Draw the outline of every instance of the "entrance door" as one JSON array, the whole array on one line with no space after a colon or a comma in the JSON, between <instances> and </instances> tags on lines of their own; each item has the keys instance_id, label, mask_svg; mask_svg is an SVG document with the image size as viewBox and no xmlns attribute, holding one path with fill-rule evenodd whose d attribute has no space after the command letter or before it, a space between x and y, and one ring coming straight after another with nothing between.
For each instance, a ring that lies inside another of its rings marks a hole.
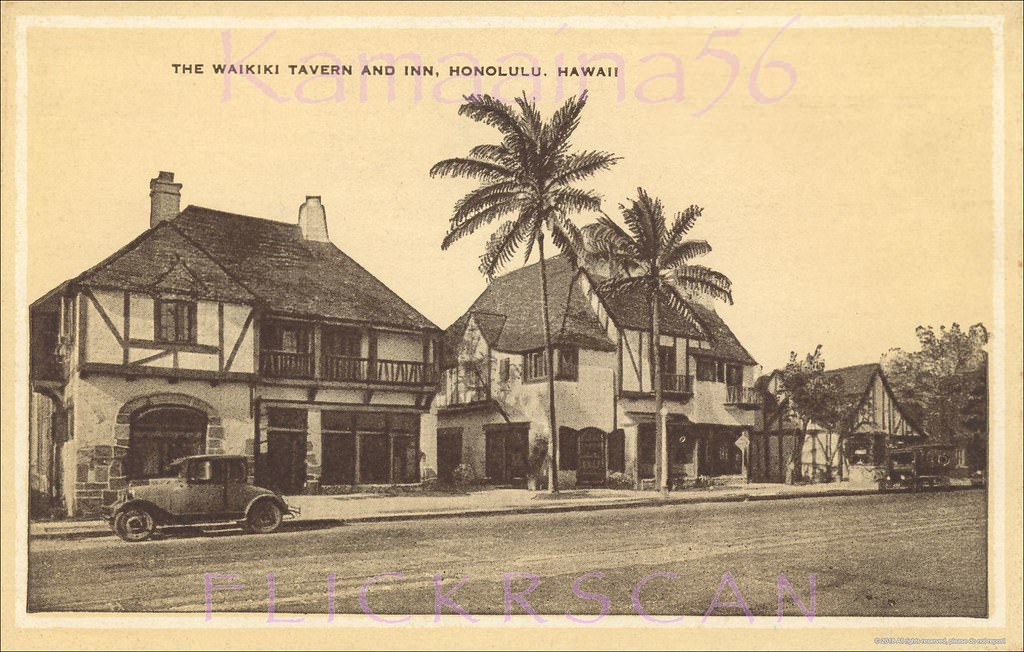
<instances>
[{"instance_id":1,"label":"entrance door","mask_svg":"<svg viewBox=\"0 0 1024 652\"><path fill-rule=\"evenodd\" d=\"M306 438L304 433L298 433L279 431L269 431L267 435L267 449L262 461L263 478L259 482L260 486L277 491L283 494L298 494L303 490L306 472L305 464L306 446Z\"/></svg>"},{"instance_id":2,"label":"entrance door","mask_svg":"<svg viewBox=\"0 0 1024 652\"><path fill-rule=\"evenodd\" d=\"M462 429L449 428L451 429L439 429L437 436L437 469L439 480L444 483L452 482L455 469L462 463Z\"/></svg>"},{"instance_id":3,"label":"entrance door","mask_svg":"<svg viewBox=\"0 0 1024 652\"><path fill-rule=\"evenodd\" d=\"M602 431L595 429L585 429L578 434L578 457L577 484L601 484L605 482L606 476L606 464L605 435Z\"/></svg>"},{"instance_id":4,"label":"entrance door","mask_svg":"<svg viewBox=\"0 0 1024 652\"><path fill-rule=\"evenodd\" d=\"M514 426L510 427L496 427L488 428L485 435L486 473L491 482L506 484L525 479L528 472L528 426Z\"/></svg>"},{"instance_id":5,"label":"entrance door","mask_svg":"<svg viewBox=\"0 0 1024 652\"><path fill-rule=\"evenodd\" d=\"M125 463L126 474L130 480L156 477L165 474L170 463L179 458L204 453L207 415L191 408L173 407L159 407L133 415L131 423L129 448Z\"/></svg>"}]
</instances>

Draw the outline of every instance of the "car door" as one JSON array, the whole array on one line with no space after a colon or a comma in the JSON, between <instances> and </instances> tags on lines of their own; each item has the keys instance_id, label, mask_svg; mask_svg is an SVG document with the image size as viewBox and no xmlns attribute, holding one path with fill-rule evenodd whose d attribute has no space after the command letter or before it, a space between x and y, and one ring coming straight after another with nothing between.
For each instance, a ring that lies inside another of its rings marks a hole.
<instances>
[{"instance_id":1,"label":"car door","mask_svg":"<svg viewBox=\"0 0 1024 652\"><path fill-rule=\"evenodd\" d=\"M183 519L194 521L200 521L210 518L216 518L225 512L225 469L223 460L203 459L195 459L189 461L185 476L186 484L182 497L180 514Z\"/></svg>"},{"instance_id":2,"label":"car door","mask_svg":"<svg viewBox=\"0 0 1024 652\"><path fill-rule=\"evenodd\" d=\"M244 513L246 507L253 494L252 488L247 481L247 470L245 460L226 460L225 467L225 482L224 489L225 505L224 512L231 517L241 517Z\"/></svg>"}]
</instances>

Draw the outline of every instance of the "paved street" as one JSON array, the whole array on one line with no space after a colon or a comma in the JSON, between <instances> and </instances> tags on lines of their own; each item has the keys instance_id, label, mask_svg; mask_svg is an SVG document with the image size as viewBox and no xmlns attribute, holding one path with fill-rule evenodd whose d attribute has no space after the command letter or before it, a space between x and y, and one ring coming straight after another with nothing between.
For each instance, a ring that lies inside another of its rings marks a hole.
<instances>
[{"instance_id":1,"label":"paved street","mask_svg":"<svg viewBox=\"0 0 1024 652\"><path fill-rule=\"evenodd\" d=\"M584 580L577 592L607 596L610 613L634 614L632 591L638 582L655 573L675 573L678 577L654 577L639 591L639 602L649 614L702 615L709 607L724 574L729 572L754 615L775 616L778 576L783 573L805 605L809 604L809 576L815 574L817 615L982 616L986 613L985 496L982 490L651 507L587 512L450 518L402 523L363 523L258 536L231 531L212 533L182 532L141 544L126 544L112 537L73 541L33 540L30 551L29 609L35 611L204 611L206 573L239 576L216 584L242 584L245 588L213 590L213 611L268 612L268 574L274 573L276 612L327 613L330 596L328 575L333 574L335 612L360 614L360 588L372 575L401 572L405 577L382 577L366 591L365 604L377 614L435 612L435 573L442 576L442 592L451 591L465 575L469 578L451 598L471 614L504 614L504 573L527 573L540 577L539 586L526 597L535 610L563 622L566 611L581 617L602 612L601 598L584 599L573 592L574 581L588 573L603 573ZM530 577L512 578L512 592L528 590ZM791 598L786 599L786 614L801 615ZM741 608L725 607L715 613L742 615ZM728 587L719 602L736 601ZM512 613L527 613L513 598Z\"/></svg>"}]
</instances>

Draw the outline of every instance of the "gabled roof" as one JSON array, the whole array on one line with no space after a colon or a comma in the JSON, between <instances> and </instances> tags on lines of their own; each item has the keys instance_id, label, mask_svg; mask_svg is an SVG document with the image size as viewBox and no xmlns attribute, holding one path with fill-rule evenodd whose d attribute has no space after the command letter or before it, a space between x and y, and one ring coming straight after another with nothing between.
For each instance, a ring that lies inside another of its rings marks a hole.
<instances>
[{"instance_id":1,"label":"gabled roof","mask_svg":"<svg viewBox=\"0 0 1024 652\"><path fill-rule=\"evenodd\" d=\"M133 290L183 292L214 299L260 304L271 311L303 317L317 317L381 325L413 330L436 329L435 325L333 244L306 240L297 225L189 205L179 216L147 230L127 246L74 280L80 283Z\"/></svg>"},{"instance_id":2,"label":"gabled roof","mask_svg":"<svg viewBox=\"0 0 1024 652\"><path fill-rule=\"evenodd\" d=\"M542 348L544 344L540 290L540 264L534 263L494 279L464 315L446 330L447 351L457 350L470 316L474 318L488 344L497 350L512 353L519 353ZM550 317L554 343L608 351L615 349L578 280L581 274L588 274L593 284L600 281L599 276L575 269L566 256L555 256L547 261ZM711 348L699 352L748 365L757 364L717 313L712 309L687 301L697 320L697 324L663 304L661 325L663 334L711 341ZM598 294L615 325L625 329L650 331L650 305L642 296L623 294L610 298Z\"/></svg>"},{"instance_id":3,"label":"gabled roof","mask_svg":"<svg viewBox=\"0 0 1024 652\"><path fill-rule=\"evenodd\" d=\"M848 399L854 399L854 410L860 410L864 400L867 396L876 376L880 378L893 403L905 422L915 431L926 438L927 434L922 427L903 410L898 397L890 385L880 364L876 363L869 363L847 367L825 370L825 375L830 378L836 378L842 381L843 395ZM774 407L781 404L775 395L768 391L769 383L774 376L781 374L782 370L777 369L768 374L760 377L755 384L765 396L771 399L770 405Z\"/></svg>"},{"instance_id":4,"label":"gabled roof","mask_svg":"<svg viewBox=\"0 0 1024 652\"><path fill-rule=\"evenodd\" d=\"M867 392L876 374L882 374L882 369L879 363L871 363L835 369L826 370L825 375L830 378L837 378L842 381L844 396L860 396Z\"/></svg>"},{"instance_id":5,"label":"gabled roof","mask_svg":"<svg viewBox=\"0 0 1024 652\"><path fill-rule=\"evenodd\" d=\"M540 267L538 262L495 278L466 312L446 330L446 351L457 350L470 316L474 317L489 345L497 350L509 353L521 353L543 348L545 343L543 330ZM549 301L549 313L553 343L559 345L613 351L615 347L592 309L577 280L578 273L564 255L546 260Z\"/></svg>"},{"instance_id":6,"label":"gabled roof","mask_svg":"<svg viewBox=\"0 0 1024 652\"><path fill-rule=\"evenodd\" d=\"M82 285L148 292L161 292L201 296L208 299L249 303L255 300L255 295L208 255L197 247L169 222L162 222L96 266L86 271L75 280Z\"/></svg>"},{"instance_id":7,"label":"gabled roof","mask_svg":"<svg viewBox=\"0 0 1024 652\"><path fill-rule=\"evenodd\" d=\"M691 349L691 353L696 355L709 353L715 357L748 365L756 365L756 361L742 345L728 326L717 312L712 308L693 301L686 303L695 314L698 320L704 328L706 335L703 339L710 339L710 349Z\"/></svg>"}]
</instances>

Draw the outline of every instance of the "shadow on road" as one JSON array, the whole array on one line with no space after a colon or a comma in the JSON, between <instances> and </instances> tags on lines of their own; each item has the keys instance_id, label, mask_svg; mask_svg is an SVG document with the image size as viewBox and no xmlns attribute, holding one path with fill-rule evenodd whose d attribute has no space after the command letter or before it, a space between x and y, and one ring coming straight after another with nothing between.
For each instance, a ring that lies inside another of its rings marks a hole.
<instances>
[{"instance_id":1,"label":"shadow on road","mask_svg":"<svg viewBox=\"0 0 1024 652\"><path fill-rule=\"evenodd\" d=\"M225 525L193 526L162 526L152 536L153 541L196 538L218 538L236 536L265 536L248 533L242 526L235 524L223 524ZM338 519L311 519L299 521L284 522L277 533L316 531L330 529L346 525L345 521Z\"/></svg>"}]
</instances>

